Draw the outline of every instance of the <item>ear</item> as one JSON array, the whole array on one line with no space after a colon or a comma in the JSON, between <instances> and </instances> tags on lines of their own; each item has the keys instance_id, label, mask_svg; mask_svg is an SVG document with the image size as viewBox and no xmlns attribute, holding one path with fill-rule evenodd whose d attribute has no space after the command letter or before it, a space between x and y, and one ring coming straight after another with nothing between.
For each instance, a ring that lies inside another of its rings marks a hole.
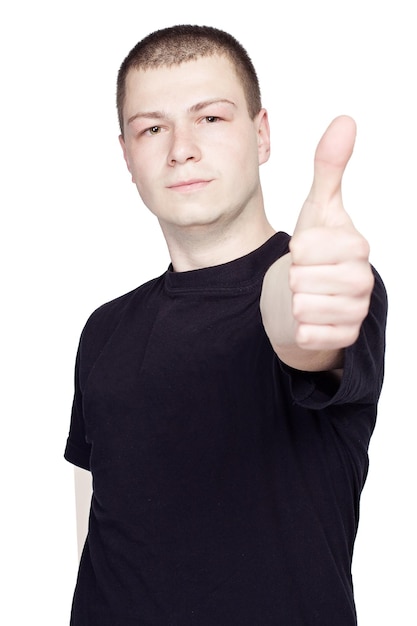
<instances>
[{"instance_id":1,"label":"ear","mask_svg":"<svg viewBox=\"0 0 417 626\"><path fill-rule=\"evenodd\" d=\"M126 145L124 139L122 135L119 135L119 141L122 148L124 160L125 160L127 167L127 168L131 175L133 174L132 173L130 165L129 157L128 157ZM134 182L133 177L132 175L132 178L132 182Z\"/></svg>"},{"instance_id":2,"label":"ear","mask_svg":"<svg viewBox=\"0 0 417 626\"><path fill-rule=\"evenodd\" d=\"M270 154L270 130L268 116L266 109L261 109L255 118L255 124L257 133L258 145L258 160L260 165L268 161Z\"/></svg>"}]
</instances>

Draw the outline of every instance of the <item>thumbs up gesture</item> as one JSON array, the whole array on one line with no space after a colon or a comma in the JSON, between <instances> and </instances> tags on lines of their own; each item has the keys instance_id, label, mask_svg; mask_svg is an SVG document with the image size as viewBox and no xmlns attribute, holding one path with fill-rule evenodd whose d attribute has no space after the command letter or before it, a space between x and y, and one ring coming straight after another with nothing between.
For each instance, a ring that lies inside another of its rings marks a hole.
<instances>
[{"instance_id":1,"label":"thumbs up gesture","mask_svg":"<svg viewBox=\"0 0 417 626\"><path fill-rule=\"evenodd\" d=\"M369 262L369 245L362 235L357 231L343 206L341 188L343 174L353 150L356 132L355 122L349 117L343 116L334 119L318 143L315 155L313 184L299 215L290 245L290 254L278 261L266 274L261 299L261 310L266 331L277 354L290 365L299 369L312 370L331 369L341 367L343 363L343 349L355 342L368 311L374 279Z\"/></svg>"}]
</instances>

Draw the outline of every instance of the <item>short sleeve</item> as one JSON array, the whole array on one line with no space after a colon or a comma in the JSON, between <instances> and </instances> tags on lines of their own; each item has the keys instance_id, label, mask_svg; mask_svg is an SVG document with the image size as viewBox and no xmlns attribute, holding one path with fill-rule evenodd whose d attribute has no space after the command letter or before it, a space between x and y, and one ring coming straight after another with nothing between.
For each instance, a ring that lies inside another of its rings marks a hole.
<instances>
[{"instance_id":1,"label":"short sleeve","mask_svg":"<svg viewBox=\"0 0 417 626\"><path fill-rule=\"evenodd\" d=\"M64 454L64 458L71 463L89 471L90 467L90 460L91 446L86 439L82 402L82 394L79 377L80 363L80 347L77 354L75 369L75 388L71 416L70 427Z\"/></svg>"},{"instance_id":2,"label":"short sleeve","mask_svg":"<svg viewBox=\"0 0 417 626\"><path fill-rule=\"evenodd\" d=\"M363 323L357 342L345 349L345 360L343 376L341 382L337 384L329 377L325 377L322 372L301 372L293 369L281 363L281 367L290 379L290 386L294 402L306 408L321 410L333 405L360 404L376 405L380 395L384 375L385 335L388 303L385 287L379 275L373 267L375 282L368 314Z\"/></svg>"}]
</instances>

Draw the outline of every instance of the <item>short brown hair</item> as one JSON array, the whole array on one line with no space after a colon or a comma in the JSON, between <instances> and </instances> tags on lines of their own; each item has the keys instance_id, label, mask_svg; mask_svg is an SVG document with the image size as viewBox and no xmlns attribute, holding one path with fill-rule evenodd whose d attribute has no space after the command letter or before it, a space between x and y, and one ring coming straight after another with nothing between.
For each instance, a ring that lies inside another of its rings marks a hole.
<instances>
[{"instance_id":1,"label":"short brown hair","mask_svg":"<svg viewBox=\"0 0 417 626\"><path fill-rule=\"evenodd\" d=\"M208 57L216 54L225 56L231 61L242 84L245 93L249 114L252 120L261 109L261 98L258 78L252 62L248 54L241 44L232 36L228 33L213 27L193 25L177 25L153 32L137 43L124 60L119 70L117 81L117 108L120 128L123 135L123 109L125 101L126 87L126 78L130 69L145 69L176 65L202 57Z\"/></svg>"}]
</instances>

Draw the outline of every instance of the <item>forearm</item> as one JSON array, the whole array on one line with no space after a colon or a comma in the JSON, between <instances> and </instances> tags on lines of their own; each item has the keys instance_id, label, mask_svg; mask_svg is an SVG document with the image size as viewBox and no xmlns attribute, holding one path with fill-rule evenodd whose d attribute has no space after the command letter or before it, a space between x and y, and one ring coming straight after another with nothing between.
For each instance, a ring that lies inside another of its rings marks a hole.
<instances>
[{"instance_id":1,"label":"forearm","mask_svg":"<svg viewBox=\"0 0 417 626\"><path fill-rule=\"evenodd\" d=\"M293 368L305 371L321 371L338 370L343 367L343 349L339 348L333 349L313 349L309 344L303 328L294 316L293 292L290 288L289 275L291 264L291 254L289 253L273 264L265 275L260 302L261 313L264 326L274 351L283 362Z\"/></svg>"},{"instance_id":2,"label":"forearm","mask_svg":"<svg viewBox=\"0 0 417 626\"><path fill-rule=\"evenodd\" d=\"M74 468L75 489L77 528L77 537L78 555L80 559L81 556L88 530L88 521L90 510L92 491L92 480L90 472L79 467Z\"/></svg>"}]
</instances>

